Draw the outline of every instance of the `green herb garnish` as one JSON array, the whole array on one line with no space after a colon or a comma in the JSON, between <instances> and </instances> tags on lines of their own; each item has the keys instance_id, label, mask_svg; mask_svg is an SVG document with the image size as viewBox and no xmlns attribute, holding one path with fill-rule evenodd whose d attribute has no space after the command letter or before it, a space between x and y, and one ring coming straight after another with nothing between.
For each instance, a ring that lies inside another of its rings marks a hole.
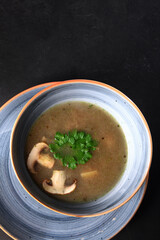
<instances>
[{"instance_id":1,"label":"green herb garnish","mask_svg":"<svg viewBox=\"0 0 160 240\"><path fill-rule=\"evenodd\" d=\"M63 165L69 168L74 169L76 168L78 164L85 164L92 156L92 151L96 150L97 142L97 141L92 139L91 135L84 132L83 131L79 132L77 130L73 130L67 134L63 134L59 132L56 133L54 139L54 143L49 144L50 151L52 152L55 159L58 159L62 161Z\"/></svg>"},{"instance_id":2,"label":"green herb garnish","mask_svg":"<svg viewBox=\"0 0 160 240\"><path fill-rule=\"evenodd\" d=\"M92 104L90 104L88 108L91 108L95 105Z\"/></svg>"}]
</instances>

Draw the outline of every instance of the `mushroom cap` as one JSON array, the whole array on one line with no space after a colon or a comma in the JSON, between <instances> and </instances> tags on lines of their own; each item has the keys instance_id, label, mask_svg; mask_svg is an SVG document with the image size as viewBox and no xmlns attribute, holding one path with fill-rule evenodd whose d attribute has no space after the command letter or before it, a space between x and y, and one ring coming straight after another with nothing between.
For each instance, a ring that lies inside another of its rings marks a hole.
<instances>
[{"instance_id":1,"label":"mushroom cap","mask_svg":"<svg viewBox=\"0 0 160 240\"><path fill-rule=\"evenodd\" d=\"M30 172L34 174L36 173L35 168L34 169L36 162L37 162L43 166L48 168L52 168L54 164L55 160L53 158L49 157L45 156L47 157L42 156L44 157L41 156L41 151L46 148L47 149L49 149L49 147L46 143L42 142L38 143L32 148L32 149L28 157L27 162L27 166Z\"/></svg>"},{"instance_id":2,"label":"mushroom cap","mask_svg":"<svg viewBox=\"0 0 160 240\"><path fill-rule=\"evenodd\" d=\"M54 170L53 173L53 174L50 180L52 181L52 185L50 185L48 184L48 180L44 180L42 184L43 187L45 191L46 191L52 194L62 194L62 195L70 193L75 190L76 186L76 180L74 180L73 184L72 184L69 186L65 186L66 176L65 172L63 171Z\"/></svg>"}]
</instances>

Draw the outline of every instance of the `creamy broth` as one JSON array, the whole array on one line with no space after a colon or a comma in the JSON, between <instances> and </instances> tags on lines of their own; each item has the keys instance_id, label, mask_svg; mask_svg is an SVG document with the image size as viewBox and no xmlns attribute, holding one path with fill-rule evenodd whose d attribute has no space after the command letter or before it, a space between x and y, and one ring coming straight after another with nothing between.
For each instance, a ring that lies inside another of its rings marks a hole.
<instances>
[{"instance_id":1,"label":"creamy broth","mask_svg":"<svg viewBox=\"0 0 160 240\"><path fill-rule=\"evenodd\" d=\"M27 139L25 151L26 159L34 145L39 142L46 141L49 145L53 140L56 132L67 133L72 130L76 129L91 134L92 138L98 140L98 145L96 149L92 154L92 158L84 165L80 165L75 169L73 170L63 166L60 160L55 160L55 164L52 169L48 169L37 164L36 168L37 172L36 174L31 174L36 183L42 188L42 181L45 179L50 179L54 170L64 170L67 176L66 184L72 184L75 178L77 181L76 189L71 193L64 195L57 195L59 194L49 195L60 199L72 202L83 202L95 200L105 194L112 189L119 180L123 173L127 162L127 145L125 137L119 123L108 113L100 107L84 102L78 102L69 102L57 105L51 108L41 115L32 126ZM92 171L92 174L85 174Z\"/></svg>"}]
</instances>

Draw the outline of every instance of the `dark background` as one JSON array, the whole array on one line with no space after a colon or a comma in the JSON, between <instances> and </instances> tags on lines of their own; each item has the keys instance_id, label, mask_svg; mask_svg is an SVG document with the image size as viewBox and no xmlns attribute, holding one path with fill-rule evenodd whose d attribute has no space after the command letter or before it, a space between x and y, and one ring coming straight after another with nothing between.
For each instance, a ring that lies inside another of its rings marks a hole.
<instances>
[{"instance_id":1,"label":"dark background","mask_svg":"<svg viewBox=\"0 0 160 240\"><path fill-rule=\"evenodd\" d=\"M0 105L21 91L32 86L46 82L80 78L97 80L113 86L119 89L135 102L146 118L151 130L154 146L153 159L147 191L143 201L138 211L134 217L130 222L113 240L148 240L152 239L156 240L160 239L160 193L159 182L160 160L158 152L160 127L159 118L160 100L159 102L160 78L160 0L106 0L102 1L90 0L14 0L0 0Z\"/></svg>"}]
</instances>

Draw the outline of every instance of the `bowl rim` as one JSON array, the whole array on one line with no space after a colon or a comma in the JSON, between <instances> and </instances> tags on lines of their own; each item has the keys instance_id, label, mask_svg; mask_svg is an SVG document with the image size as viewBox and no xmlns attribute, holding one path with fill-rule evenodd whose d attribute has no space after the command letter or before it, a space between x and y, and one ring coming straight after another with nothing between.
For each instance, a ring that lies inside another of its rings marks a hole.
<instances>
[{"instance_id":1,"label":"bowl rim","mask_svg":"<svg viewBox=\"0 0 160 240\"><path fill-rule=\"evenodd\" d=\"M50 85L37 93L27 102L18 115L13 126L11 134L10 143L10 153L11 161L15 174L21 185L29 195L37 201L42 205L55 212L65 215L75 217L91 217L100 216L106 214L115 210L122 206L130 200L137 192L140 189L144 182L149 172L151 166L153 150L153 144L150 129L146 120L144 116L140 110L134 102L123 93L119 90L105 83L93 80L85 79L71 79L73 80L68 80L57 82L51 82L51 85ZM71 83L88 83L104 87L109 89L117 93L127 100L138 113L148 133L149 139L150 154L148 167L144 176L139 184L132 194L125 200L121 203L117 205L117 206L105 211L97 213L89 214L83 214L83 215L65 212L53 208L42 202L38 199L32 194L29 191L25 186L19 177L18 172L17 174L16 168L14 164L13 154L13 141L14 133L20 119L23 114L23 113L32 102L38 97L45 92L51 89L61 85L66 85ZM32 89L36 88L36 86L35 86L30 89ZM45 86L45 84L42 84L42 86ZM47 82L46 85L49 84Z\"/></svg>"}]
</instances>

